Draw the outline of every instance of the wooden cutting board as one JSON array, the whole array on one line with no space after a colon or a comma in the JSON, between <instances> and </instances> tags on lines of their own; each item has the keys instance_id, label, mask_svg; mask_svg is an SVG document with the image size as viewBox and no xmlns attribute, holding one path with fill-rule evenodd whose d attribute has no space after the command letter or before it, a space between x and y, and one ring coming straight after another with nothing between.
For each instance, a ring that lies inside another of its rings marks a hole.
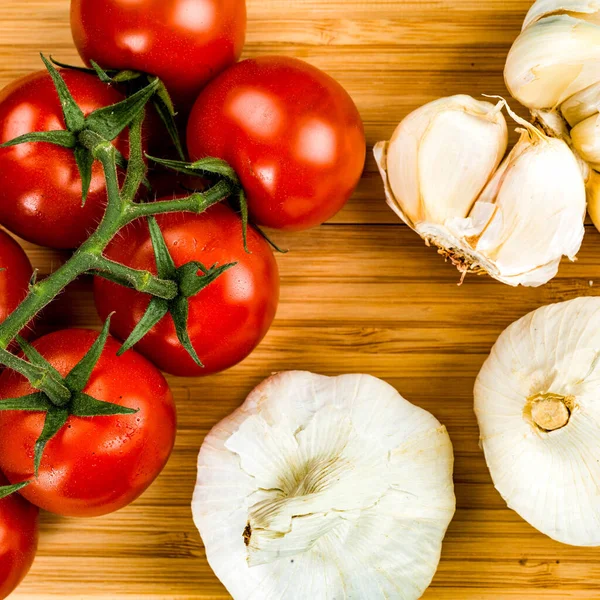
<instances>
[{"instance_id":1,"label":"wooden cutting board","mask_svg":"<svg viewBox=\"0 0 600 600\"><path fill-rule=\"evenodd\" d=\"M92 599L223 600L229 597L210 570L190 513L197 451L210 428L241 403L252 387L275 370L305 369L331 375L361 371L386 379L411 401L435 414L448 427L456 453L455 477L458 509L445 541L441 564L426 600L592 599L600 597L600 550L571 548L549 540L508 510L494 488L478 445L478 430L472 408L472 387L477 373L496 338L509 323L543 304L595 293L600 281L600 235L590 225L579 261L563 265L556 279L541 289L513 289L483 277L469 277L460 288L457 272L394 217L385 205L381 183L369 151L365 175L354 198L332 223L307 233L274 236L291 253L278 257L282 278L281 304L275 325L259 349L241 365L227 373L203 379L170 379L178 404L180 426L176 449L168 467L153 487L134 505L112 516L91 520L71 520L44 514L38 560L14 598L44 600L63 598ZM249 15L247 56L280 53L304 58L340 80L356 101L365 121L369 147L390 135L398 121L411 110L432 99L453 93L505 94L502 72L505 57L529 6L528 0L248 0ZM67 62L76 60L69 29L69 0L0 0L0 85L41 66L37 53L42 50ZM99 325L87 279L74 284L45 314L50 328ZM67 255L25 245L34 265L47 274Z\"/></svg>"}]
</instances>

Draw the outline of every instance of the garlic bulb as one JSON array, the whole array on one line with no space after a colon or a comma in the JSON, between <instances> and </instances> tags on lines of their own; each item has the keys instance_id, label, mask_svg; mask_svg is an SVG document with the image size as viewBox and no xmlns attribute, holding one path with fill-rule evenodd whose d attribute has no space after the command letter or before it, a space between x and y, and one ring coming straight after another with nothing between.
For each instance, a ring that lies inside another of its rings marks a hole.
<instances>
[{"instance_id":1,"label":"garlic bulb","mask_svg":"<svg viewBox=\"0 0 600 600\"><path fill-rule=\"evenodd\" d=\"M578 299L541 308L514 323L502 333L478 376L474 391L476 412L481 432L481 442L494 484L509 506L541 532L560 542L580 546L600 546L600 503L597 498L600 486L600 406L598 395L600 380L600 297Z\"/></svg>"},{"instance_id":2,"label":"garlic bulb","mask_svg":"<svg viewBox=\"0 0 600 600\"><path fill-rule=\"evenodd\" d=\"M429 244L434 245L463 272L486 272L497 280L510 285L539 286L555 276L563 254L574 260L583 239L586 201L584 179L578 160L564 141L549 137L511 112L511 116L523 127L521 138L500 167L496 168L506 146L506 123L498 117L501 103L495 107L486 102L470 104L462 96L431 103L409 115L398 127L389 143L381 142L375 148L375 154L385 185L388 205ZM479 113L472 108L466 118L454 116L466 114L456 108L459 101L462 107L478 107Z\"/></svg>"},{"instance_id":3,"label":"garlic bulb","mask_svg":"<svg viewBox=\"0 0 600 600\"><path fill-rule=\"evenodd\" d=\"M442 540L455 509L452 477L453 459L451 443L444 427L430 414L404 400L390 385L367 375L345 375L333 378L302 372L286 372L271 377L256 388L241 407L212 430L201 448L198 463L198 480L193 502L193 515L204 542L209 563L235 600L337 600L342 598L411 600L419 598L430 582L439 562Z\"/></svg>"},{"instance_id":4,"label":"garlic bulb","mask_svg":"<svg viewBox=\"0 0 600 600\"><path fill-rule=\"evenodd\" d=\"M577 154L587 186L589 209L596 226L600 228L597 185L598 177L591 170L600 170L600 3L596 0L536 0L525 18L522 32L511 48L505 65L505 78L507 86L513 96L531 110L533 117L547 133L566 141Z\"/></svg>"}]
</instances>

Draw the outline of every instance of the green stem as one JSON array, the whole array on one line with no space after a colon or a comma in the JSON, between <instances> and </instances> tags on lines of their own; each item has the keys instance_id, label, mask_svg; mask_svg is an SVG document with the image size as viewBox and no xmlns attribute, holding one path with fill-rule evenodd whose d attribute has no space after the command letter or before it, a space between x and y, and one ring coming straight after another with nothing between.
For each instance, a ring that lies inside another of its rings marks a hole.
<instances>
[{"instance_id":1,"label":"green stem","mask_svg":"<svg viewBox=\"0 0 600 600\"><path fill-rule=\"evenodd\" d=\"M141 111L143 112L132 122L130 132L130 153L126 177L121 193L121 197L126 201L133 201L147 173L147 169L143 154L142 133L142 127L145 115L145 111Z\"/></svg>"},{"instance_id":2,"label":"green stem","mask_svg":"<svg viewBox=\"0 0 600 600\"><path fill-rule=\"evenodd\" d=\"M0 326L0 348L5 349L24 327L68 285L88 269L87 263L80 259L77 252L72 259L55 271L52 275L30 287L29 293L23 301L7 318Z\"/></svg>"},{"instance_id":3,"label":"green stem","mask_svg":"<svg viewBox=\"0 0 600 600\"><path fill-rule=\"evenodd\" d=\"M124 225L134 220L141 218L160 214L178 212L190 212L200 214L229 196L233 190L232 185L223 179L205 192L197 192L187 197L173 200L153 202L144 204L138 204L130 203L126 209Z\"/></svg>"},{"instance_id":4,"label":"green stem","mask_svg":"<svg viewBox=\"0 0 600 600\"><path fill-rule=\"evenodd\" d=\"M99 271L98 275L115 282L132 288L138 291L150 294L153 296L168 300L175 298L178 292L178 287L176 282L158 278L148 271L142 271L134 269L108 259L103 256L98 256L93 270Z\"/></svg>"}]
</instances>

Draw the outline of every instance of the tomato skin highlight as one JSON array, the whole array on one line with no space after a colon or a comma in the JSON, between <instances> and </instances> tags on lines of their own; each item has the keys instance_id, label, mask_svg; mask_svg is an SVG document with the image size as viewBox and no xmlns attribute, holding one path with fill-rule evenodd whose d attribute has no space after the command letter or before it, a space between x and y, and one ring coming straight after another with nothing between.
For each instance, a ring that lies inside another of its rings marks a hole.
<instances>
[{"instance_id":1,"label":"tomato skin highlight","mask_svg":"<svg viewBox=\"0 0 600 600\"><path fill-rule=\"evenodd\" d=\"M330 219L342 208L353 192L361 176L365 161L366 145L363 124L355 104L341 85L328 75L316 68L295 58L268 56L243 61L227 70L205 88L194 105L187 127L187 146L193 161L211 155L224 159L235 168L247 193L250 213L255 223L262 226L297 231L317 226Z\"/></svg>"},{"instance_id":2,"label":"tomato skin highlight","mask_svg":"<svg viewBox=\"0 0 600 600\"><path fill-rule=\"evenodd\" d=\"M28 257L17 241L1 229L0 232L0 322L4 321L17 307L27 294L30 281L33 273L33 269Z\"/></svg>"},{"instance_id":3,"label":"tomato skin highlight","mask_svg":"<svg viewBox=\"0 0 600 600\"><path fill-rule=\"evenodd\" d=\"M89 65L92 59L105 68L137 70L158 76L165 84L179 110L187 111L207 82L239 59L245 42L246 20L246 0L139 0L133 3L120 0L71 0L71 26L75 44L83 60Z\"/></svg>"},{"instance_id":4,"label":"tomato skin highlight","mask_svg":"<svg viewBox=\"0 0 600 600\"><path fill-rule=\"evenodd\" d=\"M168 314L134 347L167 373L181 376L202 376L228 369L246 358L265 336L275 316L279 295L279 280L277 264L269 246L254 229L248 228L249 255L243 248L241 220L233 211L223 204L219 204L200 215L182 213L158 216L158 221L176 266L197 260L208 267L235 262L239 263L189 300L188 329L192 343L206 368L197 366L177 338L172 317ZM119 337L125 339L143 315L149 303L149 296L97 277L94 284L96 306L102 319L115 310L111 323L111 331ZM106 256L132 267L157 272L147 224L139 220L125 229L106 251Z\"/></svg>"},{"instance_id":5,"label":"tomato skin highlight","mask_svg":"<svg viewBox=\"0 0 600 600\"><path fill-rule=\"evenodd\" d=\"M139 410L136 414L83 418L70 416L65 426L47 445L42 460L38 478L20 492L27 500L43 509L63 516L88 517L104 515L123 508L139 497L157 477L167 462L173 447L176 433L176 414L172 395L164 376L145 358L132 350L117 358L120 342L109 337L101 357L83 391L97 399ZM0 467L12 484L33 477L34 444L43 429L44 413L0 412ZM35 341L32 345L64 376L77 364L98 337L98 332L80 329L68 329L49 334ZM0 399L19 397L33 392L29 383L14 371L6 370L0 376Z\"/></svg>"},{"instance_id":6,"label":"tomato skin highlight","mask_svg":"<svg viewBox=\"0 0 600 600\"><path fill-rule=\"evenodd\" d=\"M52 144L36 142L0 149L0 222L8 229L23 238L38 245L67 249L74 248L81 244L97 226L103 216L106 204L106 192L104 176L100 163L95 160L90 191L85 206L82 207L82 183L72 151ZM15 81L0 92L0 144L31 132L66 129L59 99L49 74L44 70ZM120 93L94 76L76 71L62 70L62 75L75 100L86 115L96 109L119 102L125 98ZM124 155L128 155L127 133L121 133L115 145Z\"/></svg>"},{"instance_id":7,"label":"tomato skin highlight","mask_svg":"<svg viewBox=\"0 0 600 600\"><path fill-rule=\"evenodd\" d=\"M39 510L16 493L6 498L0 500L0 600L4 600L17 588L29 571L34 561L38 545L39 529ZM8 485L6 478L0 472L0 486Z\"/></svg>"}]
</instances>

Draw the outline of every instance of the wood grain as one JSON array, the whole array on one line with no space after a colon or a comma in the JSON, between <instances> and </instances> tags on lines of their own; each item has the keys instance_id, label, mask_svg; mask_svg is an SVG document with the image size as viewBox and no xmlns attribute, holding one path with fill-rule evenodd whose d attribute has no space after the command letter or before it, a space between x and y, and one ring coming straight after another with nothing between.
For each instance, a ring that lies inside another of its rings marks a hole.
<instances>
[{"instance_id":1,"label":"wood grain","mask_svg":"<svg viewBox=\"0 0 600 600\"><path fill-rule=\"evenodd\" d=\"M197 451L209 428L241 403L253 386L273 371L296 368L332 374L361 371L385 378L410 400L432 412L448 427L456 452L455 474L458 510L445 542L439 571L424 598L431 600L580 600L600 597L600 550L571 548L548 540L509 510L493 487L478 444L478 431L472 408L472 388L475 376L499 333L512 321L543 304L595 293L600 281L600 236L590 227L578 262L564 264L557 278L541 289L512 289L486 278L471 277L459 288L457 273L395 218L386 206L373 159L369 159L363 179L353 199L332 223L305 234L276 234L278 241L293 251L278 258L282 276L282 296L276 324L260 348L244 363L225 374L198 380L170 379L178 404L180 426L174 457L155 485L134 505L114 515L94 520L68 520L45 514L38 560L14 598L35 600L78 599L225 600L228 596L208 566L189 509L194 482ZM400 119L412 109L438 96L454 93L506 93L502 76L503 60L529 6L528 0L248 0L249 19L247 55L283 53L302 57L336 76L354 97L364 117L369 145L389 136ZM67 61L76 60L68 25L69 0L1 0L0 5L0 85L41 66L37 54L41 50ZM75 283L45 314L46 327L54 329L69 325L98 327L87 279ZM35 266L47 274L65 259L64 254L25 245Z\"/></svg>"}]
</instances>

